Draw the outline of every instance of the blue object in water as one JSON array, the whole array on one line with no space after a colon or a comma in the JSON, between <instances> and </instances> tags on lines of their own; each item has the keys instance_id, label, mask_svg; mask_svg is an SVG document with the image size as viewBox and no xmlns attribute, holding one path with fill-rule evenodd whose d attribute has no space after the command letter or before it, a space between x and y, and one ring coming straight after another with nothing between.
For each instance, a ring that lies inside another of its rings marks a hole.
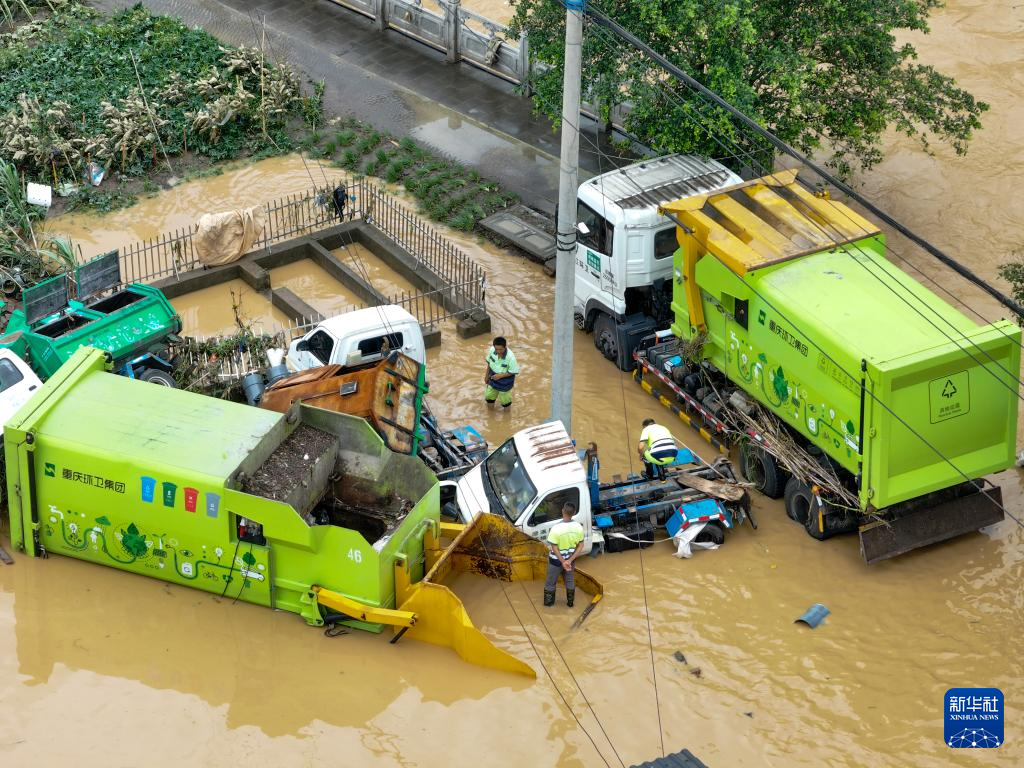
<instances>
[{"instance_id":1,"label":"blue object in water","mask_svg":"<svg viewBox=\"0 0 1024 768\"><path fill-rule=\"evenodd\" d=\"M468 447L476 443L484 443L484 438L473 426L467 425L452 430L452 433L463 445Z\"/></svg>"},{"instance_id":2,"label":"blue object in water","mask_svg":"<svg viewBox=\"0 0 1024 768\"><path fill-rule=\"evenodd\" d=\"M803 615L796 619L794 623L802 622L806 624L812 629L817 627L827 616L830 612L828 608L822 604L816 603L809 608Z\"/></svg>"},{"instance_id":3,"label":"blue object in water","mask_svg":"<svg viewBox=\"0 0 1024 768\"><path fill-rule=\"evenodd\" d=\"M669 466L684 465L695 463L694 455L690 449L686 448L680 448L677 451L676 457Z\"/></svg>"}]
</instances>

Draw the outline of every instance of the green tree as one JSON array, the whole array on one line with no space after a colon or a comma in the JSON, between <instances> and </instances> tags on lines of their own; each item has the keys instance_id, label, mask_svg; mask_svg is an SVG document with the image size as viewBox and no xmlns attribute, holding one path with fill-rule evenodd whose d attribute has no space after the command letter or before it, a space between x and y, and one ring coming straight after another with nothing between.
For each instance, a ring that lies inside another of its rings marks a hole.
<instances>
[{"instance_id":1,"label":"green tree","mask_svg":"<svg viewBox=\"0 0 1024 768\"><path fill-rule=\"evenodd\" d=\"M622 0L602 0L591 4L627 28L698 81L805 153L826 152L831 166L846 177L856 168L867 169L880 161L882 135L888 127L919 138L925 148L932 139L946 141L961 155L988 107L935 68L918 62L914 46L896 42L895 30L928 31L928 16L941 0ZM719 108L713 106L603 29L588 24L584 37L583 92L602 106L606 118L609 105L629 102L634 106L624 126L642 142L659 151L693 152L718 157L756 151L762 164L771 158L771 150L750 137ZM527 32L534 59L551 67L535 73L533 99L538 110L557 121L560 115L565 10L558 0L517 0L511 33Z\"/></svg>"}]
</instances>

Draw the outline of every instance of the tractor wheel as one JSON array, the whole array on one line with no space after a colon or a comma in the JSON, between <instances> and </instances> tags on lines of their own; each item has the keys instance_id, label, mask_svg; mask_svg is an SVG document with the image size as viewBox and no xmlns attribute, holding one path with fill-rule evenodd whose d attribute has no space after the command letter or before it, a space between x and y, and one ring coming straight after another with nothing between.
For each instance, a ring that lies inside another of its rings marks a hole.
<instances>
[{"instance_id":1,"label":"tractor wheel","mask_svg":"<svg viewBox=\"0 0 1024 768\"><path fill-rule=\"evenodd\" d=\"M145 368L138 378L143 381L171 388L177 388L177 384L173 376L169 373L159 369L153 368Z\"/></svg>"},{"instance_id":2,"label":"tractor wheel","mask_svg":"<svg viewBox=\"0 0 1024 768\"><path fill-rule=\"evenodd\" d=\"M784 472L778 465L775 458L757 446L747 442L740 447L740 461L742 473L746 480L752 483L759 492L770 498L778 498L783 495L784 486L786 481Z\"/></svg>"}]
</instances>

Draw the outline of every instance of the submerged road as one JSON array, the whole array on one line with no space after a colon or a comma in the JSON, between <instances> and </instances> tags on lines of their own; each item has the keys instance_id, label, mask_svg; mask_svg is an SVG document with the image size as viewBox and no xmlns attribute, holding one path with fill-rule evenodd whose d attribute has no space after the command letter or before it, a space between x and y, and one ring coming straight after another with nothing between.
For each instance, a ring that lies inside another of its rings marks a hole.
<instances>
[{"instance_id":1,"label":"submerged road","mask_svg":"<svg viewBox=\"0 0 1024 768\"><path fill-rule=\"evenodd\" d=\"M411 136L427 147L498 180L533 207L552 213L557 197L559 134L545 117L533 114L531 100L516 94L513 85L464 63L450 65L439 52L393 31L382 33L373 28L373 21L325 0L263 0L252 4L243 0L143 0L142 4L152 12L177 17L190 26L199 26L231 45L260 45L264 18L270 58L285 59L309 80L326 82L324 111L329 115L351 116L399 137ZM592 173L599 169L599 158L584 139L581 143L581 167ZM109 13L136 5L135 0L94 0L92 6ZM581 127L595 141L593 123Z\"/></svg>"}]
</instances>

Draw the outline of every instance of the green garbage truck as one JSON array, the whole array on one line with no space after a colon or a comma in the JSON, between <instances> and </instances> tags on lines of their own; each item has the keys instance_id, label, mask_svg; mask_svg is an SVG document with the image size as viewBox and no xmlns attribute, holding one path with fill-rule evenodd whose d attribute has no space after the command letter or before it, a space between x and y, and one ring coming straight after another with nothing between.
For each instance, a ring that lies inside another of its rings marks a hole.
<instances>
[{"instance_id":1,"label":"green garbage truck","mask_svg":"<svg viewBox=\"0 0 1024 768\"><path fill-rule=\"evenodd\" d=\"M175 386L169 352L182 328L181 319L159 288L142 284L121 285L117 251L99 257L77 268L73 281L70 275L59 275L23 291L23 307L12 312L0 344L26 360L43 381L53 375L79 347L90 346L110 353L116 373L169 387ZM69 297L72 286L77 290L77 298Z\"/></svg>"},{"instance_id":2,"label":"green garbage truck","mask_svg":"<svg viewBox=\"0 0 1024 768\"><path fill-rule=\"evenodd\" d=\"M870 563L996 523L1004 518L1000 489L985 477L1015 464L1021 331L1012 321L977 324L887 259L885 234L852 208L804 189L793 170L704 189L660 203L659 213L672 214L681 226L671 229L677 241L671 278L671 330L653 335L632 354L641 383L688 422L696 421L709 438L743 435L740 466L745 476L770 497L784 496L786 513L819 540L847 531L859 530L862 554ZM789 446L798 450L809 473L819 466L836 481L823 485L798 476L780 460Z\"/></svg>"},{"instance_id":3,"label":"green garbage truck","mask_svg":"<svg viewBox=\"0 0 1024 768\"><path fill-rule=\"evenodd\" d=\"M300 404L281 414L174 389L141 386L109 373L110 357L93 348L77 351L7 423L4 435L12 545L32 557L58 554L301 615L312 626L336 623L376 631L392 626L397 632L452 648L472 663L529 675L533 668L491 644L472 624L457 597L437 581L444 573L460 569L508 579L533 577L544 568L545 548L509 526L482 539L476 523L461 527L440 523L439 481L418 458L391 452L365 419ZM520 556L509 553L520 538Z\"/></svg>"}]
</instances>

